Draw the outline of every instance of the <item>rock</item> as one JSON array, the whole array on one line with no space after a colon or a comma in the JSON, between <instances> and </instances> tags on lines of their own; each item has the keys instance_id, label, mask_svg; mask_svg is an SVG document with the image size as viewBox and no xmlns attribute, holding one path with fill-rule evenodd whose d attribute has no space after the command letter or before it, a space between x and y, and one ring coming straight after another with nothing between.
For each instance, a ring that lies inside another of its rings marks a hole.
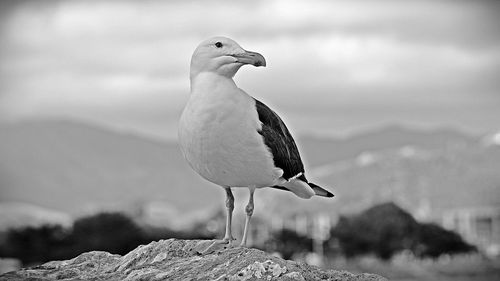
<instances>
[{"instance_id":1,"label":"rock","mask_svg":"<svg viewBox=\"0 0 500 281\"><path fill-rule=\"evenodd\" d=\"M169 239L142 245L124 256L116 255L100 251L95 251L82 254L70 260L49 262L39 266L10 272L0 276L0 280L182 280L228 280L339 280L353 281L362 280L387 280L377 275L369 274L353 274L345 271L325 270L305 264L281 259L256 249L237 247L215 251L203 255L199 253L208 248L213 241L209 240L187 240Z\"/></svg>"}]
</instances>

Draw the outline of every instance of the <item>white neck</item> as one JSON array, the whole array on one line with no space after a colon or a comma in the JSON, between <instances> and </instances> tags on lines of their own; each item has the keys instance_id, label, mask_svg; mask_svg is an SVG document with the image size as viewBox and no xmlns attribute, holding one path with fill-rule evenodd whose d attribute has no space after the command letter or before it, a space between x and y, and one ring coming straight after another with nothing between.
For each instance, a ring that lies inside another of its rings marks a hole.
<instances>
[{"instance_id":1,"label":"white neck","mask_svg":"<svg viewBox=\"0 0 500 281\"><path fill-rule=\"evenodd\" d=\"M191 94L205 94L209 92L222 92L224 88L224 90L237 88L236 84L232 78L225 76L212 72L201 72L196 75L191 77Z\"/></svg>"}]
</instances>

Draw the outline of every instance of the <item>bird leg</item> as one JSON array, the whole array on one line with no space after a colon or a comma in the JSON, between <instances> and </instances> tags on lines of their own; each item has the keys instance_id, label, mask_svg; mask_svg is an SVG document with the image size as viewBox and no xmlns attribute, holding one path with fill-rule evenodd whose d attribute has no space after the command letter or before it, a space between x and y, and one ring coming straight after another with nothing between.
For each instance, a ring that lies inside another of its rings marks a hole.
<instances>
[{"instance_id":1,"label":"bird leg","mask_svg":"<svg viewBox=\"0 0 500 281\"><path fill-rule=\"evenodd\" d=\"M234 197L233 195L230 187L225 187L226 193L226 212L227 210L226 217L226 224L225 235L222 241L226 241L231 245L233 240L235 240L233 236L232 235L232 216L234 208Z\"/></svg>"},{"instance_id":2,"label":"bird leg","mask_svg":"<svg viewBox=\"0 0 500 281\"><path fill-rule=\"evenodd\" d=\"M226 249L232 245L232 241L235 240L232 234L232 216L234 208L234 197L230 187L223 187L226 191L226 209L227 213L226 220L226 226L225 235L222 240L216 240L203 250L198 251L199 254L204 255L210 254L221 250Z\"/></svg>"},{"instance_id":3,"label":"bird leg","mask_svg":"<svg viewBox=\"0 0 500 281\"><path fill-rule=\"evenodd\" d=\"M246 217L244 231L243 237L240 246L246 246L250 224L250 220L254 210L254 201L253 197L255 189L253 186L252 188L248 188L250 192L249 201L245 209L246 213Z\"/></svg>"}]
</instances>

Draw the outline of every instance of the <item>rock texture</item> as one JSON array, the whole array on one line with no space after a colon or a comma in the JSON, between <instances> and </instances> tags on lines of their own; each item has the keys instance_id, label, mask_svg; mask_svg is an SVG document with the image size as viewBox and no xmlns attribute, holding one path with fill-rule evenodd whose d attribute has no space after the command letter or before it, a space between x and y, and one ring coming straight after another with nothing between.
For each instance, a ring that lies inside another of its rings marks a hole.
<instances>
[{"instance_id":1,"label":"rock texture","mask_svg":"<svg viewBox=\"0 0 500 281\"><path fill-rule=\"evenodd\" d=\"M213 241L207 240L186 240L168 239L140 246L124 256L116 255L100 251L95 251L82 254L74 259L63 261L52 261L36 267L19 270L1 275L0 280L182 280L316 280L357 280L386 280L385 278L371 274L362 274L356 275L345 271L323 270L317 267L278 258L259 250L239 247L209 251L203 255L199 253L205 251Z\"/></svg>"}]
</instances>

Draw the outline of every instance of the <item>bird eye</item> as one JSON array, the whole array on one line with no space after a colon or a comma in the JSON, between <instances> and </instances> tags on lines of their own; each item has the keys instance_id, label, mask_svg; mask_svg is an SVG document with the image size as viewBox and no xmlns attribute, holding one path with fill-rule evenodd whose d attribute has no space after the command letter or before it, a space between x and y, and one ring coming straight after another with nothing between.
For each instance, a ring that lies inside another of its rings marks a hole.
<instances>
[{"instance_id":1,"label":"bird eye","mask_svg":"<svg viewBox=\"0 0 500 281\"><path fill-rule=\"evenodd\" d=\"M220 42L216 42L215 45L217 48L220 48L224 45Z\"/></svg>"}]
</instances>

